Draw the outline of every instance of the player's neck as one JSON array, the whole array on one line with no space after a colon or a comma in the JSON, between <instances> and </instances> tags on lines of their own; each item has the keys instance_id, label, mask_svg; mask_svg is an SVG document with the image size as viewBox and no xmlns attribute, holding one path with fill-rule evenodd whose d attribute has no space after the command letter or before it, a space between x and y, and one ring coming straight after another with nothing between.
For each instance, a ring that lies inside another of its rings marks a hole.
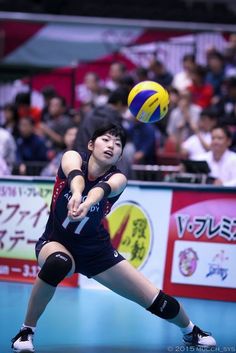
<instances>
[{"instance_id":1,"label":"player's neck","mask_svg":"<svg viewBox=\"0 0 236 353\"><path fill-rule=\"evenodd\" d=\"M88 167L88 177L90 181L95 180L106 173L111 167L110 165L108 166L106 166L102 165L91 156L89 160Z\"/></svg>"}]
</instances>

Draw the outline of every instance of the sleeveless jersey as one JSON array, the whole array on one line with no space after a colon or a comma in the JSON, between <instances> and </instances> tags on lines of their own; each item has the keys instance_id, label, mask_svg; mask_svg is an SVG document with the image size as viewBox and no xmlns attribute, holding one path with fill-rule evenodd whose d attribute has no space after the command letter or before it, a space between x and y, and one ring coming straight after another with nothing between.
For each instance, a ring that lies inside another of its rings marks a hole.
<instances>
[{"instance_id":1,"label":"sleeveless jersey","mask_svg":"<svg viewBox=\"0 0 236 353\"><path fill-rule=\"evenodd\" d=\"M44 241L58 241L66 246L75 250L84 245L90 245L97 248L110 239L108 231L104 228L102 220L110 211L113 204L117 201L121 194L111 198L104 198L95 205L91 207L86 217L81 221L71 222L67 215L68 211L67 206L69 200L72 194L69 187L67 179L60 165L57 174L52 197L49 216L44 233L40 239ZM121 173L120 170L113 166L103 175L93 181L88 180L88 155L80 153L81 157L83 161L82 166L82 170L84 174L85 186L82 196L82 202L86 199L88 192L100 181L108 181L111 176L116 173Z\"/></svg>"}]
</instances>

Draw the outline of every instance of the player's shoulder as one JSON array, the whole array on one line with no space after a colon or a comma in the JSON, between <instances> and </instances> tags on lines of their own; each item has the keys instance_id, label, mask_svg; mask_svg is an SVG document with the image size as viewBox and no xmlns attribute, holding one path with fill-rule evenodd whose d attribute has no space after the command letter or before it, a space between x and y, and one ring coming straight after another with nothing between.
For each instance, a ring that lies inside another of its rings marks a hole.
<instances>
[{"instance_id":1,"label":"player's shoulder","mask_svg":"<svg viewBox=\"0 0 236 353\"><path fill-rule=\"evenodd\" d=\"M125 178L125 175L121 172L122 171L115 166L113 166L105 173L104 174L102 178L105 181L109 180L113 175L120 175L120 174L124 176Z\"/></svg>"}]
</instances>

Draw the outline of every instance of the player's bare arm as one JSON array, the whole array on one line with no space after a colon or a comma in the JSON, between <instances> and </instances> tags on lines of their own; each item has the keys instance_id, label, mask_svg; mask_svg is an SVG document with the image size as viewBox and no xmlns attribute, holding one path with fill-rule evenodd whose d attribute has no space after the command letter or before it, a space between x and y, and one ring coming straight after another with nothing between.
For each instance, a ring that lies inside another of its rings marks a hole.
<instances>
[{"instance_id":1,"label":"player's bare arm","mask_svg":"<svg viewBox=\"0 0 236 353\"><path fill-rule=\"evenodd\" d=\"M107 198L116 196L123 192L127 184L127 180L125 176L121 173L117 173L112 176L107 182L101 182L99 183L89 191L88 195L85 201L79 205L78 209L76 213L75 217L80 220L86 216L90 208L94 205L101 201L103 197L107 197Z\"/></svg>"},{"instance_id":2,"label":"player's bare arm","mask_svg":"<svg viewBox=\"0 0 236 353\"><path fill-rule=\"evenodd\" d=\"M75 151L68 151L63 154L61 165L63 171L68 180L68 181L72 195L68 203L68 216L72 218L76 216L76 213L81 202L82 197L82 193L84 189L85 184L83 175L81 170L82 164L82 160L79 154Z\"/></svg>"},{"instance_id":3,"label":"player's bare arm","mask_svg":"<svg viewBox=\"0 0 236 353\"><path fill-rule=\"evenodd\" d=\"M82 164L82 159L79 153L75 151L72 150L65 152L63 155L61 163L62 169L66 177L68 177L68 174L73 170L77 169L81 170Z\"/></svg>"}]
</instances>

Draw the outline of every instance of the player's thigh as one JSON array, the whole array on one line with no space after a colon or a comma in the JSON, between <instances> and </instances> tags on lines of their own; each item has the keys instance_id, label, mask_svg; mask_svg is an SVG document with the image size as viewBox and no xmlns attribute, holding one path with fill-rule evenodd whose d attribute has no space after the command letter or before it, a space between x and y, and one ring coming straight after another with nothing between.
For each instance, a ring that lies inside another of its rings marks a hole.
<instances>
[{"instance_id":1,"label":"player's thigh","mask_svg":"<svg viewBox=\"0 0 236 353\"><path fill-rule=\"evenodd\" d=\"M66 253L71 258L72 262L72 266L71 270L68 274L67 277L72 275L74 273L75 269L75 263L74 259L72 255L63 245L58 242L54 241L53 241L45 244L42 248L39 253L38 259L38 263L40 267L42 267L48 257L49 256L54 253L59 251L62 252Z\"/></svg>"},{"instance_id":2,"label":"player's thigh","mask_svg":"<svg viewBox=\"0 0 236 353\"><path fill-rule=\"evenodd\" d=\"M138 271L125 260L123 260L109 269L95 276L94 275L94 279L105 286L118 294L135 302L146 308L147 308L152 304L153 300L159 291L143 274Z\"/></svg>"}]
</instances>

